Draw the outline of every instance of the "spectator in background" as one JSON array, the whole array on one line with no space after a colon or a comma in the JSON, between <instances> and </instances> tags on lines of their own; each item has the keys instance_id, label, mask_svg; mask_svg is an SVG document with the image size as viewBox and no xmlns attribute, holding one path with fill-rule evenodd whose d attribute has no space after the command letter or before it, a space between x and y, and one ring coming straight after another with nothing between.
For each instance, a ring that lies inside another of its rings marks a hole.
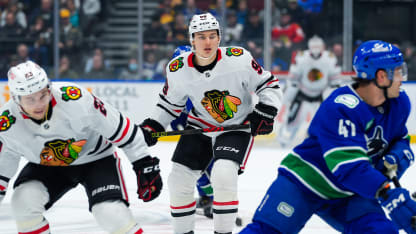
<instances>
[{"instance_id":1,"label":"spectator in background","mask_svg":"<svg viewBox=\"0 0 416 234\"><path fill-rule=\"evenodd\" d=\"M166 41L168 37L168 32L165 26L163 26L160 22L160 16L156 14L152 16L151 23L148 28L144 31L144 43L147 44L146 47L153 47L153 45L163 44L167 42Z\"/></svg>"},{"instance_id":2,"label":"spectator in background","mask_svg":"<svg viewBox=\"0 0 416 234\"><path fill-rule=\"evenodd\" d=\"M104 54L102 50L102 49L97 47L97 48L94 49L92 55L86 59L85 64L84 73L86 74L90 72L92 70L94 57L96 55L101 56L103 59L104 67L109 70L111 67L110 61L107 59L106 59Z\"/></svg>"},{"instance_id":3,"label":"spectator in background","mask_svg":"<svg viewBox=\"0 0 416 234\"><path fill-rule=\"evenodd\" d=\"M238 2L238 9L236 15L237 13L237 22L242 25L245 25L248 14L247 2L246 0L242 0Z\"/></svg>"},{"instance_id":4,"label":"spectator in background","mask_svg":"<svg viewBox=\"0 0 416 234\"><path fill-rule=\"evenodd\" d=\"M70 16L69 10L65 8L60 10L61 25L60 32L60 38L59 47L62 53L66 54L74 63L74 67L77 68L81 65L79 60L79 54L81 49L83 37L81 31L78 29L73 27L69 20Z\"/></svg>"},{"instance_id":5,"label":"spectator in background","mask_svg":"<svg viewBox=\"0 0 416 234\"><path fill-rule=\"evenodd\" d=\"M299 0L288 0L287 7L288 12L291 16L292 22L298 23L299 24L303 27L305 27L306 23L306 16L304 10L299 6L298 1Z\"/></svg>"},{"instance_id":6,"label":"spectator in background","mask_svg":"<svg viewBox=\"0 0 416 234\"><path fill-rule=\"evenodd\" d=\"M59 69L59 79L71 80L78 79L80 78L77 72L72 69L71 67L71 63L69 57L65 55L63 55L60 60ZM53 68L52 71L49 75L50 78L56 78Z\"/></svg>"},{"instance_id":7,"label":"spectator in background","mask_svg":"<svg viewBox=\"0 0 416 234\"><path fill-rule=\"evenodd\" d=\"M260 18L259 15L258 11L254 10L250 10L249 14L248 15L248 20L244 26L243 32L242 35L243 39L247 41L251 41L257 44L262 43L264 31L263 23Z\"/></svg>"},{"instance_id":8,"label":"spectator in background","mask_svg":"<svg viewBox=\"0 0 416 234\"><path fill-rule=\"evenodd\" d=\"M231 44L236 45L240 44L241 35L243 30L243 25L237 22L237 16L235 11L233 10L228 10L227 13L227 23L224 35L223 36L224 40L227 45Z\"/></svg>"},{"instance_id":9,"label":"spectator in background","mask_svg":"<svg viewBox=\"0 0 416 234\"><path fill-rule=\"evenodd\" d=\"M272 21L272 26L279 25L280 25L280 7L277 7L275 1L271 1L272 7L271 6L272 12L272 18L271 23ZM260 19L264 19L265 15L265 8L261 9L259 13Z\"/></svg>"},{"instance_id":10,"label":"spectator in background","mask_svg":"<svg viewBox=\"0 0 416 234\"><path fill-rule=\"evenodd\" d=\"M413 45L409 42L404 42L401 47L404 54L404 59L407 64L408 68L408 79L414 81L416 80L416 58L415 49Z\"/></svg>"},{"instance_id":11,"label":"spectator in background","mask_svg":"<svg viewBox=\"0 0 416 234\"><path fill-rule=\"evenodd\" d=\"M160 17L160 23L163 25L168 25L174 21L174 17L175 13L171 6L170 1L171 0L161 0L158 7L157 13Z\"/></svg>"},{"instance_id":12,"label":"spectator in background","mask_svg":"<svg viewBox=\"0 0 416 234\"><path fill-rule=\"evenodd\" d=\"M15 16L13 12L8 12L6 15L6 21L4 26L0 27L0 32L1 36L6 38L11 39L22 38L23 36L24 30L16 21L16 20Z\"/></svg>"},{"instance_id":13,"label":"spectator in background","mask_svg":"<svg viewBox=\"0 0 416 234\"><path fill-rule=\"evenodd\" d=\"M81 15L81 24L82 32L83 32L87 35L89 35L92 31L93 33L92 27L96 24L98 20L98 16L101 11L101 2L98 0L83 0L81 8L82 8Z\"/></svg>"},{"instance_id":14,"label":"spectator in background","mask_svg":"<svg viewBox=\"0 0 416 234\"><path fill-rule=\"evenodd\" d=\"M16 19L16 22L24 29L28 28L27 27L26 15L25 14L22 10L22 4L20 3L16 0L10 0L7 9L5 10L1 13L0 26L3 27L6 23L6 16L8 12L10 12L14 14Z\"/></svg>"},{"instance_id":15,"label":"spectator in background","mask_svg":"<svg viewBox=\"0 0 416 234\"><path fill-rule=\"evenodd\" d=\"M315 34L324 34L325 26L326 28L325 20L322 19L321 11L322 11L323 0L298 0L298 3L300 7L304 9L305 15L305 22L304 26L305 32L307 37L310 37Z\"/></svg>"},{"instance_id":16,"label":"spectator in background","mask_svg":"<svg viewBox=\"0 0 416 234\"><path fill-rule=\"evenodd\" d=\"M332 51L335 56L336 56L337 60L337 66L338 66L342 67L343 61L343 48L342 44L337 42L332 45Z\"/></svg>"},{"instance_id":17,"label":"spectator in background","mask_svg":"<svg viewBox=\"0 0 416 234\"><path fill-rule=\"evenodd\" d=\"M177 45L187 44L188 40L188 26L186 21L185 23L185 18L183 14L181 13L177 13L174 22L170 24L172 25L170 27L171 31L168 36L169 41L171 41Z\"/></svg>"},{"instance_id":18,"label":"spectator in background","mask_svg":"<svg viewBox=\"0 0 416 234\"><path fill-rule=\"evenodd\" d=\"M31 56L39 65L43 66L47 66L50 64L49 57L50 59L49 53L51 44L52 28L45 26L43 18L40 16L38 16L35 21L34 24L30 25L28 30L27 37L35 41L34 43L29 49Z\"/></svg>"},{"instance_id":19,"label":"spectator in background","mask_svg":"<svg viewBox=\"0 0 416 234\"><path fill-rule=\"evenodd\" d=\"M198 8L196 7L195 0L186 0L186 4L182 11L183 14L185 18L185 21L188 22L190 21L193 15L197 14L201 14L203 12Z\"/></svg>"},{"instance_id":20,"label":"spectator in background","mask_svg":"<svg viewBox=\"0 0 416 234\"><path fill-rule=\"evenodd\" d=\"M27 45L22 43L18 45L16 50L18 58L18 63L22 63L27 61L28 60L32 60L29 56L29 50Z\"/></svg>"},{"instance_id":21,"label":"spectator in background","mask_svg":"<svg viewBox=\"0 0 416 234\"><path fill-rule=\"evenodd\" d=\"M75 4L74 1L75 0L67 0L66 3L66 7L70 12L70 21L73 27L78 28L79 26L79 13L78 9Z\"/></svg>"},{"instance_id":22,"label":"spectator in background","mask_svg":"<svg viewBox=\"0 0 416 234\"><path fill-rule=\"evenodd\" d=\"M140 79L139 74L138 63L137 59L133 57L129 59L127 68L123 68L120 74L119 79L122 80L136 80Z\"/></svg>"},{"instance_id":23,"label":"spectator in background","mask_svg":"<svg viewBox=\"0 0 416 234\"><path fill-rule=\"evenodd\" d=\"M7 8L9 0L0 0L0 12L5 10Z\"/></svg>"},{"instance_id":24,"label":"spectator in background","mask_svg":"<svg viewBox=\"0 0 416 234\"><path fill-rule=\"evenodd\" d=\"M155 53L152 51L147 51L145 54L145 60L143 64L143 69L142 73L143 75L142 79L148 80L152 80L155 73L155 71L157 67L157 62Z\"/></svg>"},{"instance_id":25,"label":"spectator in background","mask_svg":"<svg viewBox=\"0 0 416 234\"><path fill-rule=\"evenodd\" d=\"M41 5L33 10L29 18L30 18L29 22L35 22L35 21L40 15L44 21L45 26L52 29L53 23L53 5L52 0L41 0Z\"/></svg>"},{"instance_id":26,"label":"spectator in background","mask_svg":"<svg viewBox=\"0 0 416 234\"><path fill-rule=\"evenodd\" d=\"M91 71L85 74L85 78L94 79L104 80L107 79L111 79L113 78L109 70L107 69L106 68L104 64L103 56L97 54L93 56L93 64Z\"/></svg>"}]
</instances>

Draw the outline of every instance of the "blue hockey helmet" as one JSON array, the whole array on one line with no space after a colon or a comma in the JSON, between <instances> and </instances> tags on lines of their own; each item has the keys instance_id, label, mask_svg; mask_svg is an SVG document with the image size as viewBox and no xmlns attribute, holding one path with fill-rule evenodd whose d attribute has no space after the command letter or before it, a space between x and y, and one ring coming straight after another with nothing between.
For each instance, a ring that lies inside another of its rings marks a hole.
<instances>
[{"instance_id":1,"label":"blue hockey helmet","mask_svg":"<svg viewBox=\"0 0 416 234\"><path fill-rule=\"evenodd\" d=\"M174 58L182 54L183 53L188 52L192 50L191 46L185 45L181 45L183 46L178 46L175 50L172 56L172 58Z\"/></svg>"},{"instance_id":2,"label":"blue hockey helmet","mask_svg":"<svg viewBox=\"0 0 416 234\"><path fill-rule=\"evenodd\" d=\"M356 73L358 78L370 80L375 79L376 73L380 69L385 70L387 74L389 79L393 81L395 69L399 67L402 74L402 80L407 80L407 67L405 61L404 63L403 55L399 48L389 43L379 40L370 40L372 41L367 41L361 44L356 50L353 57L353 67Z\"/></svg>"}]
</instances>

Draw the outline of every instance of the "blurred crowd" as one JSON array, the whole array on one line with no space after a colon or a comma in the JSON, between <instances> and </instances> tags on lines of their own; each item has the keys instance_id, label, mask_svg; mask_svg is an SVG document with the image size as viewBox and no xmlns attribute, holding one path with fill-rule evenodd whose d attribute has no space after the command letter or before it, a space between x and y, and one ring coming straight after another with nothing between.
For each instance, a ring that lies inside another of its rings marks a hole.
<instances>
[{"instance_id":1,"label":"blurred crowd","mask_svg":"<svg viewBox=\"0 0 416 234\"><path fill-rule=\"evenodd\" d=\"M144 28L143 67L139 68L137 53L137 47L132 47L125 64L115 66L105 54L105 49L97 47L97 42L107 19L106 6L112 1L102 0L60 0L59 18L60 32L59 44L60 52L59 77L69 79L115 79L128 80L132 79L163 80L165 67L177 45L189 45L188 23L192 16L204 12L209 12L216 16L224 27L222 34L222 45L242 46L249 50L259 63L263 65L264 11L264 1L250 0L160 0L157 7L149 17L151 22ZM29 59L34 61L46 68L52 78L56 76L53 71L53 0L0 0L0 77L5 78L9 67ZM328 30L324 23L330 20L323 0L272 0L272 28L271 32L272 42L272 72L287 71L297 50L306 50L306 41L314 35L322 37L326 43L326 49L331 51L338 58L338 64L342 66L342 29ZM409 42L404 42L400 45L408 64L410 75L416 71L416 64L414 46ZM222 1L225 1L226 13L221 12ZM361 42L356 40L355 47ZM139 77L140 68L143 76Z\"/></svg>"}]
</instances>

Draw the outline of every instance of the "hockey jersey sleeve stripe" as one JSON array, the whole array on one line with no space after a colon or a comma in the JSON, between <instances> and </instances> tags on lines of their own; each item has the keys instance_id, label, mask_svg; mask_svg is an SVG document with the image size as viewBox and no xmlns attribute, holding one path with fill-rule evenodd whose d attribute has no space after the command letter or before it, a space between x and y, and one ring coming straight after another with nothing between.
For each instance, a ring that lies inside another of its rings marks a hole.
<instances>
[{"instance_id":1,"label":"hockey jersey sleeve stripe","mask_svg":"<svg viewBox=\"0 0 416 234\"><path fill-rule=\"evenodd\" d=\"M126 122L126 127L125 127L121 136L118 140L114 141L113 142L113 143L117 143L119 142L126 136L130 126L130 122L129 118L126 117L127 123Z\"/></svg>"},{"instance_id":2,"label":"hockey jersey sleeve stripe","mask_svg":"<svg viewBox=\"0 0 416 234\"><path fill-rule=\"evenodd\" d=\"M93 151L89 152L88 155L91 155L98 151L99 148L101 147L103 138L100 134L100 136L95 147Z\"/></svg>"},{"instance_id":3,"label":"hockey jersey sleeve stripe","mask_svg":"<svg viewBox=\"0 0 416 234\"><path fill-rule=\"evenodd\" d=\"M200 118L195 117L191 115L188 115L188 118L194 120L198 121L198 122L203 124L209 127L216 127L216 126L209 123Z\"/></svg>"},{"instance_id":4,"label":"hockey jersey sleeve stripe","mask_svg":"<svg viewBox=\"0 0 416 234\"><path fill-rule=\"evenodd\" d=\"M180 105L174 104L170 102L166 99L164 95L160 94L159 95L160 99L167 103L168 104L179 108L182 109L186 106L184 105Z\"/></svg>"},{"instance_id":5,"label":"hockey jersey sleeve stripe","mask_svg":"<svg viewBox=\"0 0 416 234\"><path fill-rule=\"evenodd\" d=\"M97 155L98 155L104 152L113 146L112 145L110 142L105 148L97 153Z\"/></svg>"},{"instance_id":6,"label":"hockey jersey sleeve stripe","mask_svg":"<svg viewBox=\"0 0 416 234\"><path fill-rule=\"evenodd\" d=\"M171 112L165 107L160 104L157 104L157 108L158 107L164 110L165 111L170 115L175 118L179 117L177 116L179 115L176 115Z\"/></svg>"},{"instance_id":7,"label":"hockey jersey sleeve stripe","mask_svg":"<svg viewBox=\"0 0 416 234\"><path fill-rule=\"evenodd\" d=\"M258 86L257 85L256 92L261 88L266 85L270 82L273 81L274 77L275 78L273 75L261 84ZM277 78L276 80L278 81Z\"/></svg>"},{"instance_id":8,"label":"hockey jersey sleeve stripe","mask_svg":"<svg viewBox=\"0 0 416 234\"><path fill-rule=\"evenodd\" d=\"M111 141L112 141L116 138L120 131L123 125L123 117L121 113L120 114L120 119L119 124L116 131L115 132L110 138L107 138Z\"/></svg>"},{"instance_id":9,"label":"hockey jersey sleeve stripe","mask_svg":"<svg viewBox=\"0 0 416 234\"><path fill-rule=\"evenodd\" d=\"M328 167L331 172L334 173L341 166L346 164L355 162L360 160L364 160L369 161L367 154L360 150L352 150L346 151L348 150L340 151L342 150L338 151L335 151L329 154L325 155L325 160Z\"/></svg>"},{"instance_id":10,"label":"hockey jersey sleeve stripe","mask_svg":"<svg viewBox=\"0 0 416 234\"><path fill-rule=\"evenodd\" d=\"M353 195L353 193L339 188L333 183L330 180L319 168L301 158L300 156L293 152L292 151L281 163L281 167L285 168L288 171L293 175L303 184L313 192L319 196L327 199L340 198L347 197Z\"/></svg>"},{"instance_id":11,"label":"hockey jersey sleeve stripe","mask_svg":"<svg viewBox=\"0 0 416 234\"><path fill-rule=\"evenodd\" d=\"M126 142L119 146L117 147L122 148L131 143L134 139L136 135L138 129L138 125L134 124L134 128L132 133L130 137Z\"/></svg>"},{"instance_id":12,"label":"hockey jersey sleeve stripe","mask_svg":"<svg viewBox=\"0 0 416 234\"><path fill-rule=\"evenodd\" d=\"M3 181L4 181L8 183L10 179L6 177L0 175L0 184L2 180Z\"/></svg>"}]
</instances>

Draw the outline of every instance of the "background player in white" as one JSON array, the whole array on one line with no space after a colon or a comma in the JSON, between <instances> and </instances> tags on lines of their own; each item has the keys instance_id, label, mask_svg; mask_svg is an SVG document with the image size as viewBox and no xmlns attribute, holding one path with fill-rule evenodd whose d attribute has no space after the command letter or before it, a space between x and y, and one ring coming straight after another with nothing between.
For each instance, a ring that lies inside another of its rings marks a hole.
<instances>
[{"instance_id":1,"label":"background player in white","mask_svg":"<svg viewBox=\"0 0 416 234\"><path fill-rule=\"evenodd\" d=\"M194 195L195 184L201 173L213 159L214 163L211 172L211 180L214 196L213 207L214 229L215 233L232 233L238 209L237 186L238 174L243 172L253 143L253 136L260 134L269 134L273 129L273 121L280 105L281 93L278 80L269 72L263 70L247 51L242 48L232 47L219 47L221 37L219 23L210 13L194 15L189 26L190 42L193 48L192 52L184 53L172 60L167 67L167 79L156 108L151 118L145 120L140 126L149 131L145 136L149 145L155 144L157 140L151 137L151 132L161 130L180 114L189 97L194 106L188 116L188 127L195 128L203 128L217 126L226 126L234 124L242 124L250 121L251 131L233 131L212 135L202 135L182 136L172 157L173 165L168 180L170 199L171 211L175 233L193 233L196 202ZM259 96L259 102L253 107L251 92Z\"/></svg>"},{"instance_id":2,"label":"background player in white","mask_svg":"<svg viewBox=\"0 0 416 234\"><path fill-rule=\"evenodd\" d=\"M307 128L313 116L324 98L324 91L333 90L334 87L339 86L341 82L340 75L341 70L337 63L336 57L330 52L325 49L325 45L322 39L318 36L314 36L308 40L308 50L298 52L293 63L290 67L289 76L286 83L282 105L282 110L279 114L279 120L277 138L278 143L283 147L289 148L301 142L306 135Z\"/></svg>"},{"instance_id":3,"label":"background player in white","mask_svg":"<svg viewBox=\"0 0 416 234\"><path fill-rule=\"evenodd\" d=\"M416 233L416 224L414 219L416 214L416 203L410 196L408 190L400 187L397 181L414 161L414 155L411 149L406 124L410 111L410 100L406 93L400 89L401 83L407 79L407 70L401 51L392 44L378 40L365 42L358 47L353 57L353 66L357 76L354 84L338 88L324 101L315 115L308 130L308 137L289 154L281 163L278 173L278 177L271 185L256 212L251 223L240 234L262 233L266 234L287 233L298 233L313 214L316 214L337 230L346 234L369 233L399 233L399 229L403 229L408 233ZM391 220L387 218L382 208L389 212ZM395 182L395 189L390 185L391 181Z\"/></svg>"},{"instance_id":4,"label":"background player in white","mask_svg":"<svg viewBox=\"0 0 416 234\"><path fill-rule=\"evenodd\" d=\"M42 214L69 190L80 184L84 186L89 202L89 208L99 225L109 233L143 233L128 207L128 199L119 159L115 150L115 146L122 148L132 163L137 176L139 198L149 201L157 197L162 186L158 159L149 155L142 131L138 131L139 127L122 114L84 89L73 83L51 83L43 69L30 60L9 69L8 82L12 99L1 108L0 147L0 199L5 195L9 180L16 173L21 156L29 161L21 171L14 184L14 190L11 201L12 209L19 233L50 233L49 223Z\"/></svg>"}]
</instances>

